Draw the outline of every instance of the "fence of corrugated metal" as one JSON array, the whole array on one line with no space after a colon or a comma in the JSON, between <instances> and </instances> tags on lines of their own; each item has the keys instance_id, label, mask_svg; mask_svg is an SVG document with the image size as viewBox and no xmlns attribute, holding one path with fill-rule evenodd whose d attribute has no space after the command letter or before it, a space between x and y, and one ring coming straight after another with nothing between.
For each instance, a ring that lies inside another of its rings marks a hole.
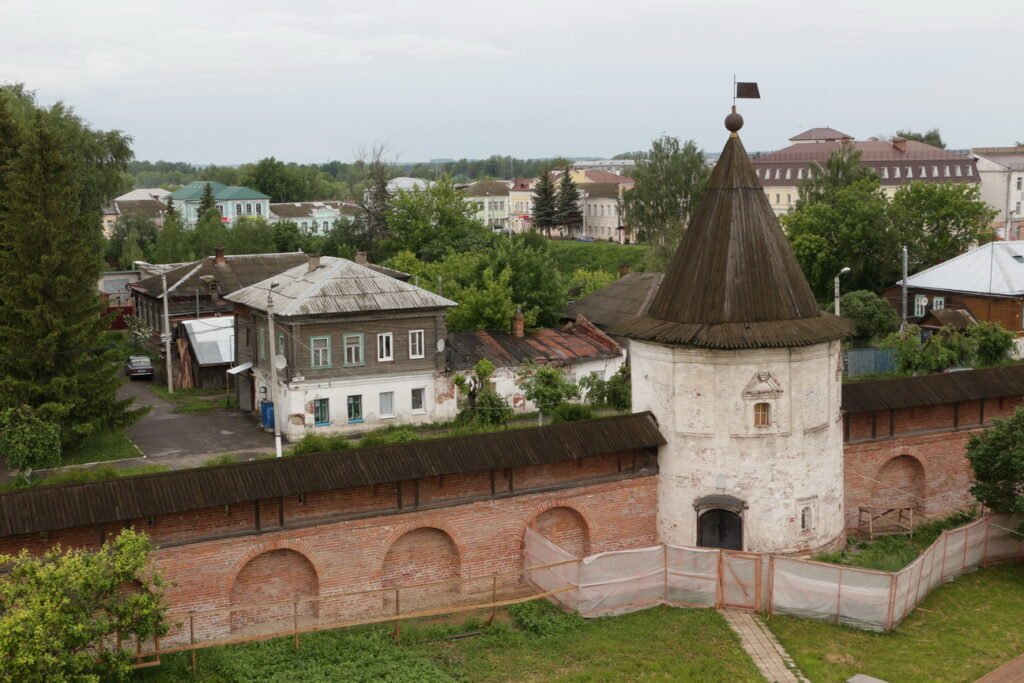
<instances>
[{"instance_id":1,"label":"fence of corrugated metal","mask_svg":"<svg viewBox=\"0 0 1024 683\"><path fill-rule=\"evenodd\" d=\"M989 563L1024 559L1024 538L1017 530L1019 519L988 515L965 526L946 531L912 563L896 573L770 555L663 545L649 548L603 553L571 563L572 556L530 528L525 535L526 566L557 565L527 572L526 576L539 590L554 592L553 599L587 617L621 614L658 605L735 607L830 621L875 631L894 629L936 586Z\"/></svg>"}]
</instances>

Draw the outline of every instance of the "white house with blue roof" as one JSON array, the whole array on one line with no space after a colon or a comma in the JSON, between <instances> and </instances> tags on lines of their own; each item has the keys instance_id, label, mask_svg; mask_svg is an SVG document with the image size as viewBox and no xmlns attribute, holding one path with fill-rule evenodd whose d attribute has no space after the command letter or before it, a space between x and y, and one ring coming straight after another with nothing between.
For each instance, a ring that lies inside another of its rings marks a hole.
<instances>
[{"instance_id":1,"label":"white house with blue roof","mask_svg":"<svg viewBox=\"0 0 1024 683\"><path fill-rule=\"evenodd\" d=\"M222 221L230 226L236 219L244 217L270 218L270 196L249 188L240 186L228 186L215 181L194 181L173 192L170 196L184 223L192 228L199 220L199 208L206 185L210 185L217 208L222 217Z\"/></svg>"}]
</instances>

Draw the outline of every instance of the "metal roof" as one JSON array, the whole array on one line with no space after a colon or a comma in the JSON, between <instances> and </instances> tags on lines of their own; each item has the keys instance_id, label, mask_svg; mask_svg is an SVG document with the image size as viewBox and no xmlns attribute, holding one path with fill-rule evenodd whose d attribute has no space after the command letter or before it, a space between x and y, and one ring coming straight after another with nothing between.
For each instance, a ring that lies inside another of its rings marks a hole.
<instances>
[{"instance_id":1,"label":"metal roof","mask_svg":"<svg viewBox=\"0 0 1024 683\"><path fill-rule=\"evenodd\" d=\"M632 272L627 274L601 289L568 305L564 311L564 317L573 319L582 314L597 326L607 329L646 312L664 277L663 273L647 272Z\"/></svg>"},{"instance_id":2,"label":"metal roof","mask_svg":"<svg viewBox=\"0 0 1024 683\"><path fill-rule=\"evenodd\" d=\"M989 243L920 272L907 278L908 287L916 288L1006 296L1024 296L1024 241L1005 241Z\"/></svg>"},{"instance_id":3,"label":"metal roof","mask_svg":"<svg viewBox=\"0 0 1024 683\"><path fill-rule=\"evenodd\" d=\"M528 362L551 365L570 365L588 360L617 358L622 355L621 347L582 316L578 322L572 322L560 329L547 328L527 333L521 338L511 334L487 330L468 332L451 332L448 338L448 366L454 370L471 369L480 359L487 359L499 367L518 367Z\"/></svg>"},{"instance_id":4,"label":"metal roof","mask_svg":"<svg viewBox=\"0 0 1024 683\"><path fill-rule=\"evenodd\" d=\"M614 334L671 344L727 349L801 346L839 338L850 332L851 323L820 310L788 241L760 185L738 135L731 134L714 169L697 211L685 232L646 315L639 316L609 330Z\"/></svg>"},{"instance_id":5,"label":"metal roof","mask_svg":"<svg viewBox=\"0 0 1024 683\"><path fill-rule=\"evenodd\" d=\"M0 537L94 524L111 523L147 517L298 494L488 470L567 461L589 456L654 448L666 443L650 412L538 427L300 456L120 478L106 481L35 488L0 494Z\"/></svg>"},{"instance_id":6,"label":"metal roof","mask_svg":"<svg viewBox=\"0 0 1024 683\"><path fill-rule=\"evenodd\" d=\"M829 141L845 139L853 139L851 136L829 127L815 127L789 138L790 141Z\"/></svg>"},{"instance_id":7,"label":"metal roof","mask_svg":"<svg viewBox=\"0 0 1024 683\"><path fill-rule=\"evenodd\" d=\"M173 296L176 292L183 296L193 295L196 289L207 293L209 285L200 278L208 275L213 276L218 285L218 291L222 294L232 292L256 283L302 263L308 263L308 256L302 252L288 252L284 253L237 255L225 255L223 263L218 263L213 255L178 267L166 272L168 290ZM132 284L129 288L157 298L163 298L162 277L158 274Z\"/></svg>"},{"instance_id":8,"label":"metal roof","mask_svg":"<svg viewBox=\"0 0 1024 683\"><path fill-rule=\"evenodd\" d=\"M194 357L200 366L220 365L234 363L234 316L222 316L191 320L185 320L180 323L185 328L192 347Z\"/></svg>"},{"instance_id":9,"label":"metal roof","mask_svg":"<svg viewBox=\"0 0 1024 683\"><path fill-rule=\"evenodd\" d=\"M957 402L1009 396L1024 396L1024 365L1012 365L987 369L953 372L912 377L855 382L844 385L842 389L842 409L846 412L856 412L894 409L918 406L944 404Z\"/></svg>"},{"instance_id":10,"label":"metal roof","mask_svg":"<svg viewBox=\"0 0 1024 683\"><path fill-rule=\"evenodd\" d=\"M455 302L346 259L330 257L320 257L320 266L311 271L308 263L288 269L224 297L228 301L245 305L257 310L267 311L268 292L273 302L275 314L283 316L300 316L330 314L345 314L382 311L446 308L456 306ZM271 289L271 283L277 283L277 287Z\"/></svg>"},{"instance_id":11,"label":"metal roof","mask_svg":"<svg viewBox=\"0 0 1024 683\"><path fill-rule=\"evenodd\" d=\"M214 199L223 201L241 199L271 199L267 195L247 187L237 186L228 186L216 181L195 180L175 190L170 196L176 201L193 201L201 199L206 185L210 185Z\"/></svg>"}]
</instances>

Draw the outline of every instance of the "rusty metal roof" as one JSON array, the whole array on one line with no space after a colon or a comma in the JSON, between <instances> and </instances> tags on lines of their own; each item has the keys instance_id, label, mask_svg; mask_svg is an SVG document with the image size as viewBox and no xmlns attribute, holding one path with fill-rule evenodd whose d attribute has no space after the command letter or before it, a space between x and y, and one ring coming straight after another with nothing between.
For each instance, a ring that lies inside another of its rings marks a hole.
<instances>
[{"instance_id":1,"label":"rusty metal roof","mask_svg":"<svg viewBox=\"0 0 1024 683\"><path fill-rule=\"evenodd\" d=\"M842 409L846 412L856 412L893 409L967 401L1008 396L1024 396L1024 365L1012 365L994 368L953 372L912 377L866 381L844 384L842 391Z\"/></svg>"},{"instance_id":2,"label":"rusty metal roof","mask_svg":"<svg viewBox=\"0 0 1024 683\"><path fill-rule=\"evenodd\" d=\"M0 494L0 536L29 533L127 520L298 494L412 480L443 475L567 461L584 457L640 449L651 449L666 443L649 412L561 424L326 453L304 455L138 476L95 482L36 488Z\"/></svg>"},{"instance_id":3,"label":"rusty metal roof","mask_svg":"<svg viewBox=\"0 0 1024 683\"><path fill-rule=\"evenodd\" d=\"M217 263L215 256L209 256L166 272L168 290L172 295L176 292L184 296L192 295L197 288L207 293L209 285L202 281L201 277L211 275L217 280L219 293L230 293L251 285L302 263L307 263L308 257L302 252L287 252L285 253L238 255L226 255L222 263ZM157 298L162 298L163 290L160 275L155 275L130 285L130 289L139 291Z\"/></svg>"},{"instance_id":4,"label":"rusty metal roof","mask_svg":"<svg viewBox=\"0 0 1024 683\"><path fill-rule=\"evenodd\" d=\"M342 258L320 257L320 266L311 271L307 262L226 296L226 300L263 311L267 310L268 292L273 300L275 314L283 316L302 316L326 314L340 314L417 309L438 309L456 306L455 302L357 263ZM277 283L277 287L271 289L271 283Z\"/></svg>"},{"instance_id":5,"label":"rusty metal roof","mask_svg":"<svg viewBox=\"0 0 1024 683\"><path fill-rule=\"evenodd\" d=\"M581 314L599 327L607 329L646 312L664 277L663 273L647 272L632 272L627 274L601 289L568 305L564 311L564 317L574 319Z\"/></svg>"},{"instance_id":6,"label":"rusty metal roof","mask_svg":"<svg viewBox=\"0 0 1024 683\"><path fill-rule=\"evenodd\" d=\"M588 360L617 358L622 355L621 347L583 316L576 321L568 324L562 328L546 328L526 333L522 338L511 334L488 330L449 333L448 342L448 366L454 370L464 370L472 368L479 360L488 359L498 367L515 367L531 362L538 364L565 366Z\"/></svg>"},{"instance_id":7,"label":"rusty metal roof","mask_svg":"<svg viewBox=\"0 0 1024 683\"><path fill-rule=\"evenodd\" d=\"M671 344L726 349L801 346L837 339L850 332L850 323L820 310L738 137L733 133L728 140L713 171L699 207L681 241L646 315L640 316L609 330L614 334Z\"/></svg>"}]
</instances>

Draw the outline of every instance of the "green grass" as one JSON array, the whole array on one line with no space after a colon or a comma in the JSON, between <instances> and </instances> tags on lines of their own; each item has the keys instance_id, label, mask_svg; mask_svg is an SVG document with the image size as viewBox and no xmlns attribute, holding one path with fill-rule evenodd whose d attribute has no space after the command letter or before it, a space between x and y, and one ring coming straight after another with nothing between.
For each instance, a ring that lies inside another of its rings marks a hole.
<instances>
[{"instance_id":1,"label":"green grass","mask_svg":"<svg viewBox=\"0 0 1024 683\"><path fill-rule=\"evenodd\" d=\"M150 464L127 468L118 468L108 465L89 468L78 468L58 473L42 478L34 478L29 482L17 480L0 485L0 491L10 491L38 487L99 481L145 474L150 474L171 471L167 465Z\"/></svg>"},{"instance_id":2,"label":"green grass","mask_svg":"<svg viewBox=\"0 0 1024 683\"><path fill-rule=\"evenodd\" d=\"M501 681L618 681L659 680L743 683L763 680L723 619L715 611L657 608L624 616L586 621L563 613L545 602L503 612L492 627L483 626L478 619L460 619L458 623L414 623L402 625L402 645L394 645L385 626L305 635L296 654L289 639L199 651L197 674L190 673L187 653L166 657L160 666L135 673L136 680L161 682L191 681L209 683L284 681L392 681L396 682ZM483 634L453 641L449 636L479 631Z\"/></svg>"},{"instance_id":3,"label":"green grass","mask_svg":"<svg viewBox=\"0 0 1024 683\"><path fill-rule=\"evenodd\" d=\"M151 383L148 389L160 398L169 402L176 406L173 412L185 414L201 412L223 408L232 407L232 400L224 395L224 389L176 389L173 393L169 392L165 386L159 384Z\"/></svg>"},{"instance_id":4,"label":"green grass","mask_svg":"<svg viewBox=\"0 0 1024 683\"><path fill-rule=\"evenodd\" d=\"M608 242L580 242L568 240L550 240L552 253L561 272L570 277L576 269L601 270L617 276L620 264L628 264L632 271L644 271L648 269L650 261L650 248L644 245L624 245Z\"/></svg>"},{"instance_id":5,"label":"green grass","mask_svg":"<svg viewBox=\"0 0 1024 683\"><path fill-rule=\"evenodd\" d=\"M88 438L80 444L64 453L62 459L62 464L67 465L118 460L138 457L143 455L128 438L122 429L95 434Z\"/></svg>"},{"instance_id":6,"label":"green grass","mask_svg":"<svg viewBox=\"0 0 1024 683\"><path fill-rule=\"evenodd\" d=\"M844 550L816 555L812 559L819 561L886 571L898 571L912 562L923 552L936 541L944 530L953 529L973 521L978 515L972 511L967 513L955 513L947 517L918 525L915 529L913 537L901 536L885 536L872 541L851 539Z\"/></svg>"},{"instance_id":7,"label":"green grass","mask_svg":"<svg viewBox=\"0 0 1024 683\"><path fill-rule=\"evenodd\" d=\"M858 672L895 683L970 682L1024 652L1024 629L1021 625L1024 612L1024 565L1016 564L983 569L936 590L892 633L878 634L820 622L775 616L770 619L769 625L805 674L815 683L840 683Z\"/></svg>"}]
</instances>

